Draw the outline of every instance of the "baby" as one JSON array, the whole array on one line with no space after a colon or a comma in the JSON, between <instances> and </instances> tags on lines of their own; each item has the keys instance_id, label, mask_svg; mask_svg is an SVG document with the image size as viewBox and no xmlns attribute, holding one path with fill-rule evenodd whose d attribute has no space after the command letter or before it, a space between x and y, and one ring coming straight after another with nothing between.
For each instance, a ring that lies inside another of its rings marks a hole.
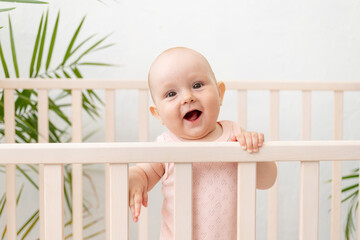
<instances>
[{"instance_id":1,"label":"baby","mask_svg":"<svg viewBox=\"0 0 360 240\"><path fill-rule=\"evenodd\" d=\"M217 82L208 61L199 52L186 48L178 47L166 50L155 59L149 71L148 81L154 105L150 107L150 113L170 130L157 137L157 142L208 141L238 141L244 150L250 153L257 152L263 143L264 137L263 133L248 132L238 127L236 123L229 121L217 121L225 90L224 82ZM237 163L222 163L193 163L193 239L217 240L222 239L230 240L236 239L237 195ZM148 207L148 193L162 177L162 191L164 198L162 209L162 223L160 239L165 240L173 239L174 224L173 220L174 208L174 163L146 163L131 167L129 171L129 202L134 222L138 222L141 206ZM256 188L261 189L266 189L272 186L276 179L277 173L277 168L274 162L257 163L257 177Z\"/></svg>"}]
</instances>

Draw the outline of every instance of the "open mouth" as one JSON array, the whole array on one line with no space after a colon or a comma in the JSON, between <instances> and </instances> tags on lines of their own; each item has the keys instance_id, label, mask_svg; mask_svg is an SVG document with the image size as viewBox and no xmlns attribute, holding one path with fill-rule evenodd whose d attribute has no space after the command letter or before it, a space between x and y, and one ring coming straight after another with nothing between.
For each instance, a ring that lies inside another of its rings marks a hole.
<instances>
[{"instance_id":1,"label":"open mouth","mask_svg":"<svg viewBox=\"0 0 360 240\"><path fill-rule=\"evenodd\" d=\"M184 119L188 120L189 121L194 121L198 119L202 113L201 111L197 110L193 110L187 113L186 114L184 117Z\"/></svg>"}]
</instances>

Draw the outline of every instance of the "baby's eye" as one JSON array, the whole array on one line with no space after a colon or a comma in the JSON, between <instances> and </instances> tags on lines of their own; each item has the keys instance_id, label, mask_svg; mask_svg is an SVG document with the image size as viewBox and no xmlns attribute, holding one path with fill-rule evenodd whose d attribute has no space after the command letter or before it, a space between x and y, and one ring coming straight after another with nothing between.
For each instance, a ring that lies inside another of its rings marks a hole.
<instances>
[{"instance_id":1,"label":"baby's eye","mask_svg":"<svg viewBox=\"0 0 360 240\"><path fill-rule=\"evenodd\" d=\"M174 97L176 94L176 92L172 92L174 91L168 93L167 92L166 97Z\"/></svg>"},{"instance_id":2,"label":"baby's eye","mask_svg":"<svg viewBox=\"0 0 360 240\"><path fill-rule=\"evenodd\" d=\"M201 83L195 83L193 86L194 90L195 89L202 87L204 85Z\"/></svg>"}]
</instances>

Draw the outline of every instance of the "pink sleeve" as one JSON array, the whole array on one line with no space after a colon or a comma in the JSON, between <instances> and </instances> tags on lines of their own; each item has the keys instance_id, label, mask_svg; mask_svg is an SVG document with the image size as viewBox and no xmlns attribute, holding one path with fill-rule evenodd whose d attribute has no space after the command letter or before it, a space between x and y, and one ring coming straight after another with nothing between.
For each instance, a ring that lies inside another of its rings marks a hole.
<instances>
[{"instance_id":1,"label":"pink sleeve","mask_svg":"<svg viewBox=\"0 0 360 240\"><path fill-rule=\"evenodd\" d=\"M162 165L164 169L164 175L162 177L162 181L165 181L168 177L169 172L170 168L170 163L162 163ZM162 134L163 135L158 136L156 142L168 142L172 140L169 140L169 137L166 132Z\"/></svg>"},{"instance_id":2,"label":"pink sleeve","mask_svg":"<svg viewBox=\"0 0 360 240\"><path fill-rule=\"evenodd\" d=\"M162 178L162 177L166 171L165 172L165 167L164 163L140 163L136 164L138 166L144 171L150 183L151 182L156 181L159 177ZM159 135L161 136L158 136L155 142L165 142L163 135Z\"/></svg>"},{"instance_id":3,"label":"pink sleeve","mask_svg":"<svg viewBox=\"0 0 360 240\"><path fill-rule=\"evenodd\" d=\"M164 136L164 134L163 134L159 136L158 136L155 142L166 142L166 140ZM166 173L166 163L162 163L162 165L165 171L165 175ZM166 175L162 176L165 177L165 176Z\"/></svg>"}]
</instances>

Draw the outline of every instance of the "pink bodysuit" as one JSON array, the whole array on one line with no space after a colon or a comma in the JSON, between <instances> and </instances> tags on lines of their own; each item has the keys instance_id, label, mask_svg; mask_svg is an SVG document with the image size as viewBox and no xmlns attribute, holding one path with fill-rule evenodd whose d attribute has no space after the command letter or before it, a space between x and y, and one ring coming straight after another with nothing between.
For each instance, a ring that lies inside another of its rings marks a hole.
<instances>
[{"instance_id":1,"label":"pink bodysuit","mask_svg":"<svg viewBox=\"0 0 360 240\"><path fill-rule=\"evenodd\" d=\"M229 240L236 239L237 194L237 163L193 163L193 240ZM174 223L173 219L174 215L174 163L165 163L165 172L162 178L162 191L164 199L162 209L162 223L160 240L169 240L173 239ZM223 134L215 141L222 142L229 141L233 135L242 132L237 124L230 121L221 121L218 123L222 126ZM157 138L157 142L180 142L180 139L170 132L165 132Z\"/></svg>"}]
</instances>

